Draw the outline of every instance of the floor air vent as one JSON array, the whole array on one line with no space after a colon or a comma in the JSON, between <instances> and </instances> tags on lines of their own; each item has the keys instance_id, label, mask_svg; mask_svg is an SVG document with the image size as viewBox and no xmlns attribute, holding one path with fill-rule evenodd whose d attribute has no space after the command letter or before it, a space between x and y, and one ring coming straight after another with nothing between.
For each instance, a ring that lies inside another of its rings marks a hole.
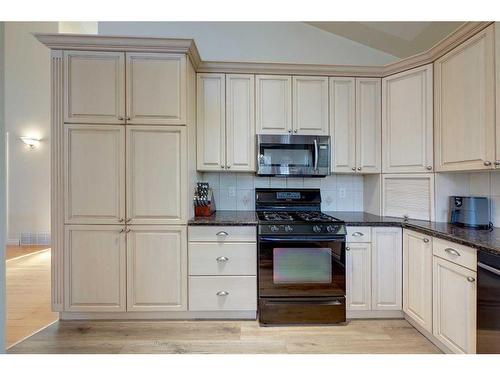
<instances>
[{"instance_id":1,"label":"floor air vent","mask_svg":"<svg viewBox=\"0 0 500 375\"><path fill-rule=\"evenodd\" d=\"M20 241L20 245L22 246L37 245L50 245L51 241L51 239L50 232L41 232L37 233L21 233Z\"/></svg>"}]
</instances>

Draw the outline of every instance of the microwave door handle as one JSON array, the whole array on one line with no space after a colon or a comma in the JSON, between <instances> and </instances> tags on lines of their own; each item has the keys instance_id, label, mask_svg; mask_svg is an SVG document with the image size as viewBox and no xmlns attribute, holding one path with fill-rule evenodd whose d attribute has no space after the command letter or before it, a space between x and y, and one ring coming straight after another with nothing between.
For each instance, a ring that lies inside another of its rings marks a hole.
<instances>
[{"instance_id":1,"label":"microwave door handle","mask_svg":"<svg viewBox=\"0 0 500 375\"><path fill-rule=\"evenodd\" d=\"M317 141L318 140L314 139L314 170L317 171L318 169L318 146Z\"/></svg>"}]
</instances>

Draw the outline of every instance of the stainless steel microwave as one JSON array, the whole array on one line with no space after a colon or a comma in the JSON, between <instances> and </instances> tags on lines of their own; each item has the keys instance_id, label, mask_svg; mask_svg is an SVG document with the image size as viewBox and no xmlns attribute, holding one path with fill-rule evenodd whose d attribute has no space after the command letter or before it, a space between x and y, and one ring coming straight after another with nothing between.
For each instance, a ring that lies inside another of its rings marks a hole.
<instances>
[{"instance_id":1,"label":"stainless steel microwave","mask_svg":"<svg viewBox=\"0 0 500 375\"><path fill-rule=\"evenodd\" d=\"M257 175L262 176L319 177L324 177L330 174L330 136L292 135L269 135L257 135Z\"/></svg>"}]
</instances>

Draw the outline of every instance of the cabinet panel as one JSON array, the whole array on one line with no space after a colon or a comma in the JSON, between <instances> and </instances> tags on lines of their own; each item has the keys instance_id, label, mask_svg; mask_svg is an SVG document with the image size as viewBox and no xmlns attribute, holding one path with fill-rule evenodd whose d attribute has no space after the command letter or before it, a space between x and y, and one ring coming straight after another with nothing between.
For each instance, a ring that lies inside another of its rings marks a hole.
<instances>
[{"instance_id":1,"label":"cabinet panel","mask_svg":"<svg viewBox=\"0 0 500 375\"><path fill-rule=\"evenodd\" d=\"M403 310L427 331L432 333L432 238L423 234L411 231L404 230L403 245Z\"/></svg>"},{"instance_id":2,"label":"cabinet panel","mask_svg":"<svg viewBox=\"0 0 500 375\"><path fill-rule=\"evenodd\" d=\"M256 75L256 132L259 134L284 134L291 133L292 129L292 80L291 76L265 75Z\"/></svg>"},{"instance_id":3,"label":"cabinet panel","mask_svg":"<svg viewBox=\"0 0 500 375\"><path fill-rule=\"evenodd\" d=\"M186 84L187 80L186 69L186 56L182 54L144 53L127 53L126 77L127 81L127 123L136 124L166 124L181 125L186 124Z\"/></svg>"},{"instance_id":4,"label":"cabinet panel","mask_svg":"<svg viewBox=\"0 0 500 375\"><path fill-rule=\"evenodd\" d=\"M132 224L178 224L186 222L187 209L187 165L186 128L182 126L137 126L127 126L127 223Z\"/></svg>"},{"instance_id":5,"label":"cabinet panel","mask_svg":"<svg viewBox=\"0 0 500 375\"><path fill-rule=\"evenodd\" d=\"M433 258L433 333L436 338L452 351L456 353L476 353L476 272L475 272L435 256Z\"/></svg>"},{"instance_id":6,"label":"cabinet panel","mask_svg":"<svg viewBox=\"0 0 500 375\"><path fill-rule=\"evenodd\" d=\"M124 226L82 226L66 226L64 251L65 311L86 312L125 311L126 303L126 254Z\"/></svg>"},{"instance_id":7,"label":"cabinet panel","mask_svg":"<svg viewBox=\"0 0 500 375\"><path fill-rule=\"evenodd\" d=\"M119 224L125 218L125 130L123 125L65 125L64 132L65 196L65 222L75 224Z\"/></svg>"},{"instance_id":8,"label":"cabinet panel","mask_svg":"<svg viewBox=\"0 0 500 375\"><path fill-rule=\"evenodd\" d=\"M225 141L226 137L225 130L225 74L197 74L197 169L201 171L219 171L224 169L226 157Z\"/></svg>"},{"instance_id":9,"label":"cabinet panel","mask_svg":"<svg viewBox=\"0 0 500 375\"><path fill-rule=\"evenodd\" d=\"M293 130L294 134L312 135L328 135L329 131L328 126L328 77L297 76L293 76Z\"/></svg>"},{"instance_id":10,"label":"cabinet panel","mask_svg":"<svg viewBox=\"0 0 500 375\"><path fill-rule=\"evenodd\" d=\"M495 79L494 66L494 25L491 25L439 59L434 64L435 78L434 82L435 92L435 122L436 170L442 171L490 169L494 167L495 149L495 110L494 105L495 90L494 83Z\"/></svg>"},{"instance_id":11,"label":"cabinet panel","mask_svg":"<svg viewBox=\"0 0 500 375\"><path fill-rule=\"evenodd\" d=\"M380 173L381 169L381 80L377 78L356 78L356 168L358 172L365 173Z\"/></svg>"},{"instance_id":12,"label":"cabinet panel","mask_svg":"<svg viewBox=\"0 0 500 375\"><path fill-rule=\"evenodd\" d=\"M124 123L125 109L125 90L124 53L118 52L73 51L64 51L64 78L65 88L64 92L65 98L64 121L68 123Z\"/></svg>"},{"instance_id":13,"label":"cabinet panel","mask_svg":"<svg viewBox=\"0 0 500 375\"><path fill-rule=\"evenodd\" d=\"M187 236L185 227L171 226L132 226L130 231L127 235L127 310L132 311L185 311L187 307Z\"/></svg>"},{"instance_id":14,"label":"cabinet panel","mask_svg":"<svg viewBox=\"0 0 500 375\"><path fill-rule=\"evenodd\" d=\"M433 167L433 95L432 64L384 78L382 82L382 142L384 146L383 151L383 169L384 173L404 172L409 173L430 171Z\"/></svg>"},{"instance_id":15,"label":"cabinet panel","mask_svg":"<svg viewBox=\"0 0 500 375\"><path fill-rule=\"evenodd\" d=\"M371 243L347 243L346 252L346 306L347 310L371 310Z\"/></svg>"},{"instance_id":16,"label":"cabinet panel","mask_svg":"<svg viewBox=\"0 0 500 375\"><path fill-rule=\"evenodd\" d=\"M341 172L355 172L356 164L356 142L355 119L355 78L331 77L329 86L330 94L330 130L332 146L332 153L331 157L332 172L336 173Z\"/></svg>"},{"instance_id":17,"label":"cabinet panel","mask_svg":"<svg viewBox=\"0 0 500 375\"><path fill-rule=\"evenodd\" d=\"M372 228L372 310L402 310L402 232L401 228Z\"/></svg>"},{"instance_id":18,"label":"cabinet panel","mask_svg":"<svg viewBox=\"0 0 500 375\"><path fill-rule=\"evenodd\" d=\"M254 109L254 75L232 74L226 75L226 165L228 169L239 171L255 171L255 132Z\"/></svg>"}]
</instances>

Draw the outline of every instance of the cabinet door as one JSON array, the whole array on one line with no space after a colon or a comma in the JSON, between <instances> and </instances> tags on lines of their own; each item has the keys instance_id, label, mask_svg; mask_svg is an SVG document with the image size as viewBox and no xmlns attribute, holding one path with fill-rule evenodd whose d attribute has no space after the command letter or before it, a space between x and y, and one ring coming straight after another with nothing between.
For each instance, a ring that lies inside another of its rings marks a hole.
<instances>
[{"instance_id":1,"label":"cabinet door","mask_svg":"<svg viewBox=\"0 0 500 375\"><path fill-rule=\"evenodd\" d=\"M372 228L372 310L402 310L402 232L401 228Z\"/></svg>"},{"instance_id":2,"label":"cabinet door","mask_svg":"<svg viewBox=\"0 0 500 375\"><path fill-rule=\"evenodd\" d=\"M330 98L330 130L332 146L332 153L331 157L332 161L332 172L336 173L343 172L349 172L354 173L356 170L356 153L355 108L355 79L347 77L331 77L329 82Z\"/></svg>"},{"instance_id":3,"label":"cabinet door","mask_svg":"<svg viewBox=\"0 0 500 375\"><path fill-rule=\"evenodd\" d=\"M435 118L436 170L443 171L476 170L493 168L495 155L495 114L494 99L495 95L494 50L494 25L491 25L445 55L436 61L434 67L435 77L434 81L435 93Z\"/></svg>"},{"instance_id":4,"label":"cabinet door","mask_svg":"<svg viewBox=\"0 0 500 375\"><path fill-rule=\"evenodd\" d=\"M454 353L476 353L476 272L435 256L433 258L433 333L435 337Z\"/></svg>"},{"instance_id":5,"label":"cabinet door","mask_svg":"<svg viewBox=\"0 0 500 375\"><path fill-rule=\"evenodd\" d=\"M225 169L226 161L225 136L225 74L218 74L204 73L197 75L197 169L201 171L219 171Z\"/></svg>"},{"instance_id":6,"label":"cabinet door","mask_svg":"<svg viewBox=\"0 0 500 375\"><path fill-rule=\"evenodd\" d=\"M424 66L387 77L382 80L382 142L384 146L383 151L383 173L389 173L402 172L407 173L432 171L433 167L433 97L432 64Z\"/></svg>"},{"instance_id":7,"label":"cabinet door","mask_svg":"<svg viewBox=\"0 0 500 375\"><path fill-rule=\"evenodd\" d=\"M234 74L228 74L226 77L226 168L237 171L255 171L255 133L254 110L254 75Z\"/></svg>"},{"instance_id":8,"label":"cabinet door","mask_svg":"<svg viewBox=\"0 0 500 375\"><path fill-rule=\"evenodd\" d=\"M257 134L286 134L292 132L292 76L256 75L256 130Z\"/></svg>"},{"instance_id":9,"label":"cabinet door","mask_svg":"<svg viewBox=\"0 0 500 375\"><path fill-rule=\"evenodd\" d=\"M64 94L65 101L64 118L65 123L112 123L116 124L124 123L125 111L125 91L124 54L120 52L64 51L64 81L65 85Z\"/></svg>"},{"instance_id":10,"label":"cabinet door","mask_svg":"<svg viewBox=\"0 0 500 375\"><path fill-rule=\"evenodd\" d=\"M377 78L356 78L356 149L357 171L363 173L380 173L381 169L381 86L381 80Z\"/></svg>"},{"instance_id":11,"label":"cabinet door","mask_svg":"<svg viewBox=\"0 0 500 375\"><path fill-rule=\"evenodd\" d=\"M187 311L187 240L186 227L174 226L132 226L127 234L127 311Z\"/></svg>"},{"instance_id":12,"label":"cabinet door","mask_svg":"<svg viewBox=\"0 0 500 375\"><path fill-rule=\"evenodd\" d=\"M65 223L72 224L118 224L124 221L125 213L125 130L123 125L71 125L67 124L64 129L65 135L64 139L65 193L64 201L65 211Z\"/></svg>"},{"instance_id":13,"label":"cabinet door","mask_svg":"<svg viewBox=\"0 0 500 375\"><path fill-rule=\"evenodd\" d=\"M347 310L371 310L371 243L347 243L346 250L346 292Z\"/></svg>"},{"instance_id":14,"label":"cabinet door","mask_svg":"<svg viewBox=\"0 0 500 375\"><path fill-rule=\"evenodd\" d=\"M403 311L428 332L432 333L432 238L423 234L411 231L404 230L403 243Z\"/></svg>"},{"instance_id":15,"label":"cabinet door","mask_svg":"<svg viewBox=\"0 0 500 375\"><path fill-rule=\"evenodd\" d=\"M71 225L65 227L64 264L64 274L65 310L77 312L108 312L125 311L126 303L126 254L124 226Z\"/></svg>"},{"instance_id":16,"label":"cabinet door","mask_svg":"<svg viewBox=\"0 0 500 375\"><path fill-rule=\"evenodd\" d=\"M186 131L185 126L127 126L127 158L127 224L180 224L186 222L187 192L187 164Z\"/></svg>"},{"instance_id":17,"label":"cabinet door","mask_svg":"<svg viewBox=\"0 0 500 375\"><path fill-rule=\"evenodd\" d=\"M134 124L159 124L182 125L186 124L186 56L182 54L152 53L126 53L127 108L127 123Z\"/></svg>"},{"instance_id":18,"label":"cabinet door","mask_svg":"<svg viewBox=\"0 0 500 375\"><path fill-rule=\"evenodd\" d=\"M329 131L328 126L328 77L294 76L293 79L293 130L294 134L311 135L328 135Z\"/></svg>"}]
</instances>

